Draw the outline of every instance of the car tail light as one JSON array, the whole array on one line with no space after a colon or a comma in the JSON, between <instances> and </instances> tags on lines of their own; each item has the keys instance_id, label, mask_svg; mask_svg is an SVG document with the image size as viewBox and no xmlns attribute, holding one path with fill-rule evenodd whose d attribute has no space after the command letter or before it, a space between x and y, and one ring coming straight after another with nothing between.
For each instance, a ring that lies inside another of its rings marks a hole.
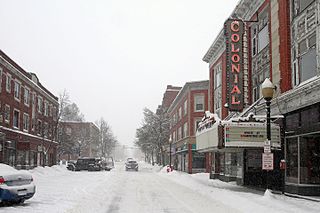
<instances>
[{"instance_id":1,"label":"car tail light","mask_svg":"<svg viewBox=\"0 0 320 213\"><path fill-rule=\"evenodd\" d=\"M0 185L4 184L5 181L3 177L0 176Z\"/></svg>"}]
</instances>

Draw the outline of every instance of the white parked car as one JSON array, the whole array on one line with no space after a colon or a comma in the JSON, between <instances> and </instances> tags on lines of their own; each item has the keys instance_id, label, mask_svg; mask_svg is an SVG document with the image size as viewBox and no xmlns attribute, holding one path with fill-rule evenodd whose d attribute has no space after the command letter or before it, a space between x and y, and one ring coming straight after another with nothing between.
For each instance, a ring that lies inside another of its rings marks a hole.
<instances>
[{"instance_id":1,"label":"white parked car","mask_svg":"<svg viewBox=\"0 0 320 213\"><path fill-rule=\"evenodd\" d=\"M5 164L0 163L0 203L23 203L26 199L30 199L35 194L35 190L36 186L34 185L32 176L28 171L22 170L17 170Z\"/></svg>"}]
</instances>

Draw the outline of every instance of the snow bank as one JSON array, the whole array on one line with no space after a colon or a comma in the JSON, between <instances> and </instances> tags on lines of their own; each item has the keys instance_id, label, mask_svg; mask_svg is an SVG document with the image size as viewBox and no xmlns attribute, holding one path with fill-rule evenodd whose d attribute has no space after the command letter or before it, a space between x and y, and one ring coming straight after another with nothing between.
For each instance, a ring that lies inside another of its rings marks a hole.
<instances>
[{"instance_id":1,"label":"snow bank","mask_svg":"<svg viewBox=\"0 0 320 213\"><path fill-rule=\"evenodd\" d=\"M215 179L209 179L209 173L203 173L189 175L185 173L176 171L171 173L167 173L162 170L157 174L178 184L189 187L189 188L202 195L211 197L212 199L239 210L242 212L260 212L273 213L280 212L278 213L287 212L319 212L320 207L320 203L293 198L281 195L272 194L270 190L266 190L266 192L258 191L245 187L239 186L234 182L228 183Z\"/></svg>"}]
</instances>

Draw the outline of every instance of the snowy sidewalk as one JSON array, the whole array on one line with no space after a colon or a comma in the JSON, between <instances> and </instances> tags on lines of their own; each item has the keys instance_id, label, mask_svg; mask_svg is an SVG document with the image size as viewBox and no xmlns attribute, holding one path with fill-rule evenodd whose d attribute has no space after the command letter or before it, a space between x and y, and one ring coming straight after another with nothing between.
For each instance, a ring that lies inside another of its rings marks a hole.
<instances>
[{"instance_id":1,"label":"snowy sidewalk","mask_svg":"<svg viewBox=\"0 0 320 213\"><path fill-rule=\"evenodd\" d=\"M231 207L239 210L242 212L282 212L319 212L320 207L320 203L312 201L289 197L284 195L271 194L269 191L266 193L245 187L239 186L232 182L230 183L223 182L219 180L215 180L209 179L209 174L207 173L192 174L192 175L181 172L174 171L168 174L165 167L158 174L160 176L192 189L197 193L204 195L209 196L214 200L216 200Z\"/></svg>"}]
</instances>

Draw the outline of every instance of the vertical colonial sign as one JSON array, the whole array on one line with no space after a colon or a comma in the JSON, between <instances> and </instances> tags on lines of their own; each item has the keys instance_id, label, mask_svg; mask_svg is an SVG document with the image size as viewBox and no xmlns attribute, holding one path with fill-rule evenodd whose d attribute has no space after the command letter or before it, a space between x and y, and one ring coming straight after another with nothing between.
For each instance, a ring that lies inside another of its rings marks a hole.
<instances>
[{"instance_id":1,"label":"vertical colonial sign","mask_svg":"<svg viewBox=\"0 0 320 213\"><path fill-rule=\"evenodd\" d=\"M224 30L226 41L226 63L227 85L227 94L229 109L231 111L242 111L244 104L244 93L243 88L244 90L243 83L244 82L243 75L244 77L243 68L243 42L244 26L244 22L240 20L234 19L228 19L224 25Z\"/></svg>"}]
</instances>

